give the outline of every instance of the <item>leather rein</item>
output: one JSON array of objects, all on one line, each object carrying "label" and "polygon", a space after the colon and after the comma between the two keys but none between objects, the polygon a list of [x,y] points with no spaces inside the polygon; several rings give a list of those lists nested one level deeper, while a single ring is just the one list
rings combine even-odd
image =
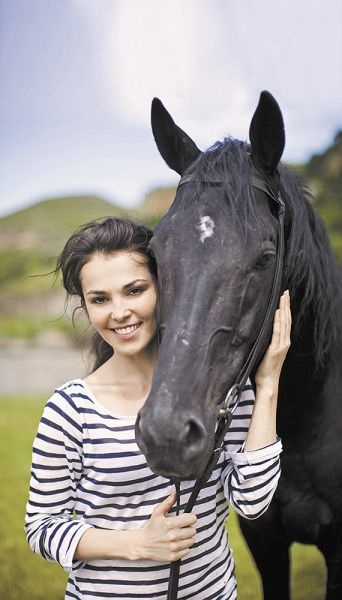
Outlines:
[{"label": "leather rein", "polygon": [[[265,175],[254,168],[250,183],[253,187],[262,191],[272,200],[276,207],[279,227],[276,264],[272,288],[264,319],[257,337],[248,356],[233,385],[227,393],[219,412],[214,444],[214,449],[206,467],[202,474],[196,481],[183,512],[187,513],[191,512],[201,490],[209,479],[220,457],[224,441],[247,380],[256,364],[259,358],[272,324],[275,311],[278,305],[281,290],[285,243],[284,229],[285,205],[282,199],[279,188],[277,194],[272,190]],[[181,560],[171,563],[167,600],[177,600],[180,568]],[[190,174],[182,177],[177,187],[187,183],[198,181],[194,175]],[[176,490],[177,504],[177,516],[180,509],[180,482],[173,482]],[[222,179],[217,181],[208,181],[209,184],[221,184],[225,183]]]}]

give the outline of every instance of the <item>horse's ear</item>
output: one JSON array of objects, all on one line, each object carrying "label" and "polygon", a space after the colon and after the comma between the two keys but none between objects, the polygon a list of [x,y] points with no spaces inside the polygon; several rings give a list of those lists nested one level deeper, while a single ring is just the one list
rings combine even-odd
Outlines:
[{"label": "horse's ear", "polygon": [[278,104],[272,95],[268,91],[263,91],[260,95],[259,102],[252,119],[250,126],[249,137],[250,136],[252,160],[269,174],[273,173],[281,158],[285,145],[285,135],[284,124],[282,114]]},{"label": "horse's ear", "polygon": [[189,165],[197,159],[201,152],[191,138],[180,128],[176,125],[171,116],[158,98],[154,98],[152,102],[151,113],[151,117],[152,129],[155,140],[160,153],[170,168],[182,175]]}]

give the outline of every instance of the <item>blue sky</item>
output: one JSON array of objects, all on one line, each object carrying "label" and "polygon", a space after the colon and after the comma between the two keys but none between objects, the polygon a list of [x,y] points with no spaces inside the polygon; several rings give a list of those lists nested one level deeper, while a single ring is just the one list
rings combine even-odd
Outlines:
[{"label": "blue sky", "polygon": [[180,126],[188,132],[203,149],[227,134],[247,140],[249,124],[261,91],[266,88],[276,97],[283,111],[287,135],[284,161],[302,162],[331,143],[335,134],[342,126],[342,1],[336,0],[0,0],[0,216],[46,198],[67,194],[96,193],[122,206],[135,206],[152,187],[176,183],[178,177],[164,164],[155,147],[150,128],[150,104],[154,95],[160,97]]}]

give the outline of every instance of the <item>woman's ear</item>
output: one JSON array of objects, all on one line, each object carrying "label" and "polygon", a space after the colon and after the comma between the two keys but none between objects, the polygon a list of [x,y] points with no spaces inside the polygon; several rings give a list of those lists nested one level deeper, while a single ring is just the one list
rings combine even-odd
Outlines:
[{"label": "woman's ear", "polygon": [[285,144],[285,135],[284,124],[282,114],[278,104],[272,95],[267,91],[263,91],[260,96],[259,102],[251,121],[249,134],[251,145],[251,155],[254,163],[262,168],[267,174],[272,174],[276,168],[280,160],[284,150]]},{"label": "woman's ear", "polygon": [[153,134],[160,153],[169,167],[174,170],[179,174],[182,175],[191,163],[197,159],[201,152],[191,138],[180,128],[176,125],[171,116],[158,98],[154,98],[152,102],[151,113],[151,121]]}]

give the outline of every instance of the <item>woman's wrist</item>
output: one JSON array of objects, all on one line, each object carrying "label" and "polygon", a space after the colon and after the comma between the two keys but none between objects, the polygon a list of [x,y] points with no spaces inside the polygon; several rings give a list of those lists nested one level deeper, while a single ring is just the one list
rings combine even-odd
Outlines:
[{"label": "woman's wrist", "polygon": [[279,377],[268,376],[266,377],[259,378],[255,380],[256,388],[256,402],[259,402],[260,400],[269,401],[277,401],[279,384]]},{"label": "woman's wrist", "polygon": [[110,535],[111,553],[110,559],[122,559],[132,561],[142,560],[142,559],[146,558],[143,551],[143,544],[142,529],[134,529],[135,530],[112,531],[114,530],[109,531]]},{"label": "woman's wrist", "polygon": [[124,532],[127,534],[126,539],[126,551],[127,559],[133,561],[141,560],[145,558],[143,551],[142,537],[141,532],[141,528],[136,530],[131,530]]}]

